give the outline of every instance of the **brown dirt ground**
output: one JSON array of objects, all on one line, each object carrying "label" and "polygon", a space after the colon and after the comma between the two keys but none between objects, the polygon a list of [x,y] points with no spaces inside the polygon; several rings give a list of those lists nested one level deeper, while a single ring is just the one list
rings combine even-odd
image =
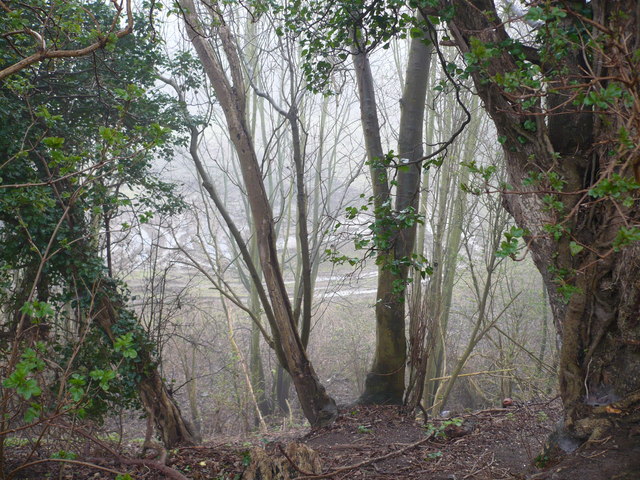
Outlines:
[{"label": "brown dirt ground", "polygon": [[[442,420],[429,420],[426,425],[402,414],[398,407],[355,407],[344,409],[333,426],[317,430],[299,429],[265,436],[206,443],[200,446],[180,448],[170,452],[168,465],[192,480],[239,480],[249,459],[251,447],[261,446],[274,455],[280,455],[280,447],[293,441],[302,442],[320,454],[324,477],[333,479],[472,480],[526,479],[540,480],[640,480],[640,435],[626,431],[579,449],[559,460],[553,452],[541,455],[547,439],[560,418],[560,406],[558,400],[506,409],[492,409],[459,415],[461,426]],[[68,464],[60,471],[61,464],[40,463],[14,477],[18,479],[57,478],[68,480],[91,479],[113,479],[114,475],[76,464]],[[111,469],[130,473],[133,479],[158,480],[172,477],[149,464],[145,466],[123,465],[116,461],[93,458],[88,460]],[[9,464],[17,465],[22,461],[20,448],[8,452]],[[298,472],[298,478],[307,478],[304,472]],[[358,468],[347,468],[359,464]]]}]

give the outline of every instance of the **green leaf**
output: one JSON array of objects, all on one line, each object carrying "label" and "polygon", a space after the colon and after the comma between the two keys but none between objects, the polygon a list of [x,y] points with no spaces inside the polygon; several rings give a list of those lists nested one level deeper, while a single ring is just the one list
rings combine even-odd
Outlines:
[{"label": "green leaf", "polygon": [[525,230],[512,225],[509,230],[503,233],[505,240],[501,242],[500,247],[495,254],[500,258],[509,257],[514,258],[519,249],[519,239],[523,237],[525,233]]},{"label": "green leaf", "polygon": [[60,459],[66,459],[73,460],[77,458],[77,454],[76,454],[72,452],[68,452],[63,450],[59,450],[61,451],[56,452],[51,455],[51,458]]},{"label": "green leaf", "polygon": [[418,38],[423,37],[425,33],[423,29],[419,27],[412,27],[409,32],[411,38]]},{"label": "green leaf", "polygon": [[562,283],[557,289],[558,293],[562,294],[562,299],[564,303],[568,303],[571,299],[571,297],[575,294],[581,293],[582,291],[580,288],[566,283]]},{"label": "green leaf", "polygon": [[116,372],[112,370],[95,369],[89,373],[90,377],[95,380],[99,382],[100,388],[105,391],[108,391],[110,387],[108,383],[116,377]]},{"label": "green leaf", "polygon": [[16,388],[16,392],[20,395],[27,400],[33,396],[37,396],[41,395],[41,389],[38,385],[37,381],[34,379],[28,379],[22,383]]},{"label": "green leaf", "polygon": [[25,412],[23,418],[25,423],[31,423],[39,418],[42,411],[42,405],[35,403],[31,403]]},{"label": "green leaf", "polygon": [[48,317],[53,316],[55,313],[54,309],[48,303],[35,300],[32,302],[27,302],[21,307],[20,311],[33,319],[42,319]]},{"label": "green leaf", "polygon": [[572,256],[574,256],[580,253],[584,248],[582,245],[580,245],[573,241],[571,241],[569,245],[570,251]]},{"label": "green leaf", "polygon": [[622,227],[618,232],[613,242],[613,249],[616,251],[620,251],[624,247],[636,242],[640,241],[640,228],[636,227],[629,227],[631,228]]},{"label": "green leaf", "polygon": [[65,140],[64,138],[56,137],[45,137],[47,138],[43,138],[42,143],[46,146],[51,149],[58,149],[62,148],[63,144],[64,144]]},{"label": "green leaf", "polygon": [[81,400],[85,393],[83,388],[76,386],[71,386],[69,389],[69,393],[71,397],[74,402],[78,402]]}]

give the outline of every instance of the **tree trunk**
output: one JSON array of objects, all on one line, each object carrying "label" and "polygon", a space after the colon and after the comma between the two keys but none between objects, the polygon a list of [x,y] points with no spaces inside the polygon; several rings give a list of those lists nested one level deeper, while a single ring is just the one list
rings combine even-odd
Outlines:
[{"label": "tree trunk", "polygon": [[296,328],[290,301],[285,286],[277,253],[273,216],[262,179],[262,173],[246,123],[245,105],[245,88],[242,71],[231,35],[222,18],[217,18],[215,30],[222,44],[226,58],[229,63],[226,69],[230,72],[231,82],[217,56],[200,28],[200,22],[193,0],[184,0],[179,3],[183,9],[188,35],[214,88],[218,101],[224,112],[231,139],[235,147],[248,196],[263,274],[269,294],[286,367],[292,378],[305,416],[313,426],[321,426],[332,422],[338,414],[335,401],[328,395],[317,377],[304,349]]},{"label": "tree trunk", "polygon": [[547,348],[549,324],[549,319],[548,296],[546,289],[546,286],[542,285],[542,322],[541,341],[539,355],[540,362],[538,362],[536,369],[536,375],[541,376],[542,372],[542,368]]},{"label": "tree trunk", "polygon": [[[137,357],[134,363],[138,380],[137,387],[142,405],[154,423],[166,448],[171,448],[180,444],[187,445],[197,443],[197,436],[183,416],[167,389],[161,375],[148,338],[148,332],[144,332],[137,322],[130,327],[136,339]],[[124,319],[135,319],[135,315],[127,311],[113,279],[99,274],[88,277],[76,267],[72,265],[70,273],[77,285],[85,286],[84,294],[93,296],[89,317],[99,326],[113,343],[116,339],[113,328]],[[74,244],[72,254],[79,265],[90,265],[97,256],[95,249],[85,239]],[[75,208],[71,208],[67,220],[70,227],[82,229],[84,212]]]},{"label": "tree trunk", "polygon": [[[144,342],[140,342],[137,351],[138,356],[135,365],[140,379],[137,386],[141,402],[147,413],[154,423],[163,443],[166,448],[173,448],[178,445],[191,445],[197,443],[197,436],[195,432],[183,417],[178,406],[169,393],[158,370],[150,352]],[[114,303],[113,297],[117,297],[117,293],[110,285],[110,280],[105,279],[97,288],[97,298],[92,316],[112,342],[116,339],[113,329],[118,320],[122,306]]]},{"label": "tree trunk", "polygon": [[169,449],[181,445],[192,445],[198,442],[198,436],[196,432],[184,419],[178,406],[169,393],[157,370],[153,367],[142,378],[138,386],[141,401],[147,413],[152,419],[165,447]]},{"label": "tree trunk", "polygon": [[[572,10],[564,10],[564,17],[553,25],[554,46],[564,41],[567,48],[562,61],[562,74],[547,77],[552,93],[546,100],[552,112],[545,112],[539,103],[525,110],[520,101],[531,96],[531,89],[516,87],[508,91],[497,83],[498,76],[520,71],[524,64],[521,58],[504,48],[475,65],[472,74],[477,90],[503,141],[510,189],[521,193],[504,195],[504,203],[520,227],[526,229],[526,239],[534,260],[546,284],[556,328],[561,339],[560,362],[560,388],[565,410],[565,425],[571,432],[582,438],[603,432],[615,419],[635,422],[639,421],[640,389],[640,323],[637,318],[640,307],[640,248],[637,244],[617,247],[614,242],[622,226],[629,228],[639,222],[637,195],[627,204],[608,193],[588,194],[608,182],[637,181],[637,143],[624,144],[624,132],[637,140],[640,123],[638,81],[629,80],[640,68],[638,56],[627,53],[638,51],[640,14],[636,0],[605,1],[557,3],[558,8],[576,7],[593,9],[592,19],[584,20]],[[454,0],[455,15],[448,21],[452,37],[462,54],[478,53],[477,45],[506,45],[510,40],[491,0]],[[575,95],[604,92],[609,86],[622,88],[624,100],[608,99],[609,104],[587,103]],[[593,40],[587,45],[572,44],[561,35],[568,30],[583,31]],[[562,188],[555,187],[545,172],[557,173],[565,183]],[[554,71],[553,54],[543,57],[543,71]],[[526,180],[532,174],[543,174],[542,182],[533,185]],[[557,236],[550,235],[548,227],[562,227]]]},{"label": "tree trunk", "polygon": [[[397,260],[404,261],[412,256],[417,228],[415,224],[398,232],[392,232],[395,237],[389,250],[379,253],[378,260],[379,265],[376,304],[376,342],[373,363],[365,381],[365,390],[359,399],[359,403],[388,404],[402,404],[405,390],[405,365],[407,352],[405,326],[405,308],[406,286],[409,269],[405,264],[397,272],[390,266]],[[398,146],[398,153],[402,167],[398,171],[395,212],[418,211],[421,164],[419,160],[423,154],[422,133],[426,94],[430,64],[430,57],[433,47],[426,33],[424,37],[411,39],[405,86],[401,103],[401,113]],[[383,215],[385,203],[390,201],[390,191],[380,136],[373,79],[366,52],[354,48],[354,62],[360,100],[361,118],[370,165],[377,221]]]},{"label": "tree trunk", "polygon": [[[184,371],[189,370],[189,381],[187,385],[187,389],[193,429],[196,436],[201,439],[202,437],[202,426],[201,417],[198,405],[198,392],[197,387],[198,383],[194,373],[197,371],[197,358],[196,353],[197,351],[194,345],[192,345],[191,352],[191,365]],[[185,354],[185,365],[188,360]]]},{"label": "tree trunk", "polygon": [[291,382],[291,378],[286,369],[279,365],[278,364],[276,371],[275,386],[274,384],[275,392],[275,399],[280,412],[284,415],[290,415],[289,393]]},{"label": "tree trunk", "polygon": [[[467,168],[455,169],[450,161],[440,168],[440,183],[435,204],[437,208],[437,220],[433,226],[434,235],[431,261],[436,265],[434,272],[429,279],[429,290],[424,302],[424,313],[432,317],[433,329],[433,350],[426,363],[425,372],[424,407],[428,410],[432,410],[438,391],[442,384],[442,380],[430,380],[444,376],[446,364],[446,340],[455,280],[463,230],[463,225],[468,206],[468,198],[466,193],[455,186],[468,183],[469,173]],[[476,154],[476,144],[481,118],[474,116],[467,131],[464,145],[452,153],[453,159],[457,154],[463,162],[472,162]],[[454,115],[450,114],[446,120],[445,137],[453,133]],[[472,100],[470,109],[474,111],[478,104]],[[453,110],[452,105],[444,105],[444,110]]]},{"label": "tree trunk", "polygon": [[[488,321],[487,317],[490,313],[490,295],[493,290],[493,276],[499,262],[496,256],[496,252],[502,230],[506,223],[506,213],[502,211],[496,217],[492,225],[488,242],[489,257],[486,266],[486,276],[483,280],[485,285],[480,285],[481,279],[473,266],[473,257],[467,244],[466,245],[474,287],[476,300],[478,304],[477,316],[467,344],[455,365],[448,380],[436,395],[434,403],[437,410],[444,408],[455,383],[478,343],[493,326],[508,307],[510,303],[505,306],[500,314]],[[446,307],[448,312],[450,308],[450,297]]]},{"label": "tree trunk", "polygon": [[[272,403],[266,394],[266,382],[260,346],[261,334],[260,330],[255,323],[252,323],[250,353],[250,361],[251,381],[257,400],[262,415],[270,415],[274,412]],[[255,285],[252,281],[250,288],[250,308],[259,322],[261,320],[260,309],[260,303]],[[252,252],[254,249],[252,245]]]},{"label": "tree trunk", "polygon": [[[312,265],[310,249],[310,242],[307,222],[308,218],[308,198],[305,185],[305,163],[302,138],[300,133],[298,109],[294,102],[287,115],[291,129],[296,181],[297,233],[301,267],[299,284],[298,288],[299,294],[294,313],[294,317],[298,322],[302,344],[306,350],[310,338],[313,294],[312,285]],[[292,92],[292,98],[295,103],[295,92]],[[291,78],[292,90],[294,82]]]}]

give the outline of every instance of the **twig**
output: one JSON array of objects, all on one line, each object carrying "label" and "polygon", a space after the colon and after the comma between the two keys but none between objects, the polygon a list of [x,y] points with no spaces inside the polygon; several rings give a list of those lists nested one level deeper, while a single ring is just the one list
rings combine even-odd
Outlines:
[{"label": "twig", "polygon": [[[471,373],[459,374],[458,377],[464,377],[488,374],[498,373],[502,373],[515,370],[515,368],[508,368],[504,369],[494,370],[480,371]],[[429,379],[428,381],[447,380],[451,379],[451,375],[443,376]]]},{"label": "twig", "polygon": [[[355,464],[324,473],[323,474],[311,475],[306,474],[302,476],[296,477],[292,480],[312,480],[316,479],[327,478],[366,466],[401,454],[407,451],[417,447],[427,442],[433,437],[433,433],[431,433],[419,441],[409,445],[403,448],[389,453],[382,456],[377,457]],[[294,468],[298,469],[294,464]]]},{"label": "twig", "polygon": [[587,459],[595,458],[595,457],[603,455],[609,451],[610,451],[610,449],[606,449],[604,450],[598,451],[592,454],[588,455],[580,455],[584,458],[589,458]]},{"label": "twig", "polygon": [[495,462],[495,457],[493,454],[492,457],[491,461],[482,467],[476,470],[475,470],[463,477],[463,480],[473,477],[480,472],[492,466]]}]

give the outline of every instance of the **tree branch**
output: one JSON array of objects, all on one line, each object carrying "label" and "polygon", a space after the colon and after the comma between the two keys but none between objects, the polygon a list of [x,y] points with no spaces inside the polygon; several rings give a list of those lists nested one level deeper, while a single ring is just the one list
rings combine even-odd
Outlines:
[{"label": "tree branch", "polygon": [[[63,58],[74,58],[88,55],[104,47],[110,41],[110,36],[106,35],[102,37],[97,41],[81,49],[61,50],[47,50],[44,38],[31,29],[25,29],[25,32],[35,38],[39,43],[39,51],[1,70],[0,71],[0,80],[1,80],[22,70],[31,65],[46,59]],[[120,30],[115,33],[116,38],[119,39],[131,33],[134,25],[132,9],[132,0],[127,0],[126,6],[127,22],[126,27]],[[123,7],[119,7],[115,16],[113,24],[117,24],[116,19],[119,17]],[[8,12],[12,12],[5,3],[1,3],[0,7]]]}]

